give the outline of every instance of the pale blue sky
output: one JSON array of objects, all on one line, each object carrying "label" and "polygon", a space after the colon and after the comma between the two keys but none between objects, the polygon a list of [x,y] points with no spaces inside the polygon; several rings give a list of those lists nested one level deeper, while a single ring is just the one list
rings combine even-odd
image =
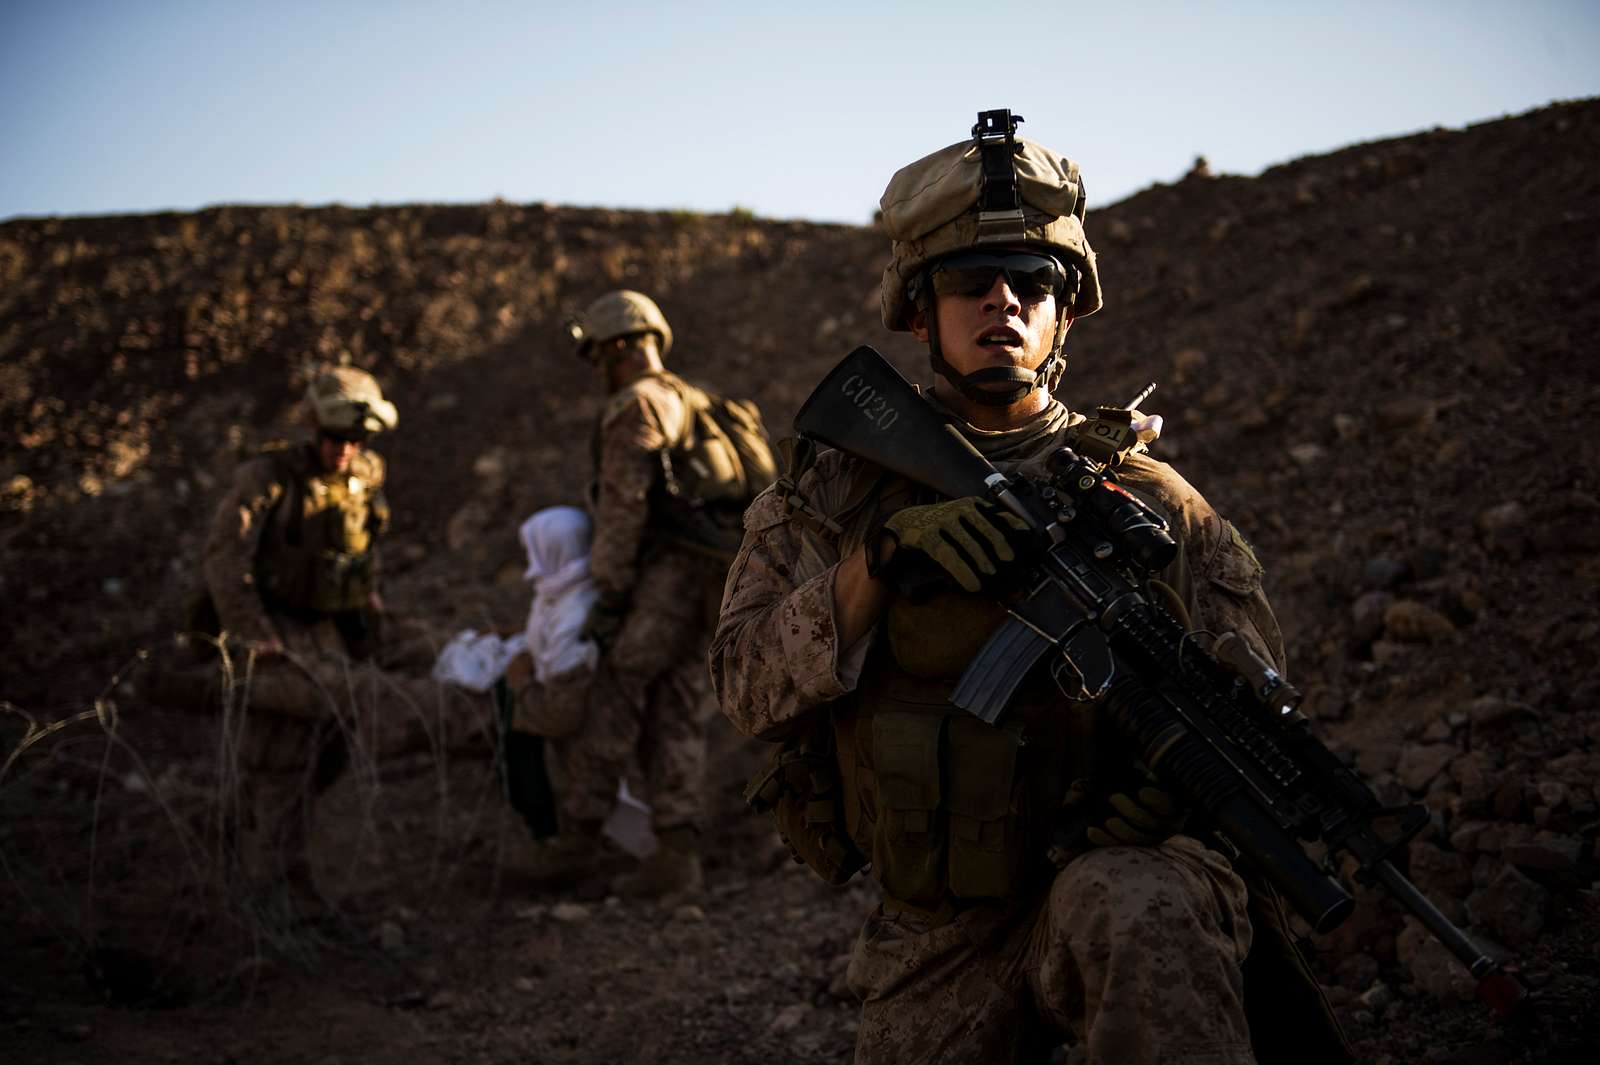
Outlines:
[{"label": "pale blue sky", "polygon": [[190,209],[217,203],[382,203],[491,200],[722,211],[738,205],[769,217],[865,222],[895,168],[966,135],[978,109],[1007,106],[1027,117],[1022,132],[1079,160],[1093,208],[1181,174],[1200,152],[1220,171],[1250,174],[1293,157],[1440,125],[1454,127],[1600,91],[1600,3],[1595,0],[1404,2],[1059,3],[1049,2],[786,3],[575,4],[397,0],[280,0],[250,4],[225,0],[0,0],[0,217]]}]

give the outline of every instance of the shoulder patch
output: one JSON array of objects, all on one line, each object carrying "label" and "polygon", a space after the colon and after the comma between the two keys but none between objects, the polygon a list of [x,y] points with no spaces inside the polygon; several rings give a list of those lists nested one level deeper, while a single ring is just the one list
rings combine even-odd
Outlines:
[{"label": "shoulder patch", "polygon": [[1206,575],[1213,583],[1237,595],[1250,596],[1261,586],[1264,569],[1250,545],[1232,522],[1223,520],[1224,534]]}]

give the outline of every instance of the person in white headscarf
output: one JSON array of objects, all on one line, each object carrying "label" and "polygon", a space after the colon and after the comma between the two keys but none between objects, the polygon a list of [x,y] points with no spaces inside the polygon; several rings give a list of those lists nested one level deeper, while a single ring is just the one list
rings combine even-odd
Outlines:
[{"label": "person in white headscarf", "polygon": [[511,727],[515,731],[552,738],[570,736],[581,724],[587,708],[589,683],[600,655],[595,644],[580,635],[586,618],[599,593],[587,565],[592,526],[585,511],[568,505],[542,509],[524,521],[519,531],[529,562],[524,575],[535,591],[525,634],[527,658],[510,666],[506,677],[516,699]]}]

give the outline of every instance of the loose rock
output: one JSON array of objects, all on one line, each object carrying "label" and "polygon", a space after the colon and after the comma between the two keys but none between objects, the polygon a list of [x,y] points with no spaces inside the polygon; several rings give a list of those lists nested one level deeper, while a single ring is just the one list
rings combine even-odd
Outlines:
[{"label": "loose rock", "polygon": [[380,948],[386,953],[395,954],[404,950],[406,943],[406,934],[404,929],[398,922],[387,920],[380,924],[377,937]]},{"label": "loose rock", "polygon": [[1520,947],[1532,942],[1544,927],[1549,903],[1549,892],[1510,865],[1505,865],[1486,887],[1474,892],[1467,900],[1467,910],[1473,924],[1483,926],[1499,939],[1513,947]]},{"label": "loose rock", "polygon": [[1434,643],[1448,638],[1457,631],[1456,626],[1439,611],[1413,600],[1397,600],[1385,609],[1383,619],[1385,635],[1392,639],[1407,643]]},{"label": "loose rock", "polygon": [[1459,753],[1453,745],[1442,743],[1419,745],[1410,745],[1403,750],[1395,771],[1402,784],[1412,792],[1422,793],[1438,774],[1444,770]]}]

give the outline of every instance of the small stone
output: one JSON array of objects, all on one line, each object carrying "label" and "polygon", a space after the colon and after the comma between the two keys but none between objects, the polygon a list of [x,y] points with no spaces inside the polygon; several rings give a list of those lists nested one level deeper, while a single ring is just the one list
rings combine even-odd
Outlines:
[{"label": "small stone", "polygon": [[1380,973],[1379,963],[1371,955],[1364,953],[1354,953],[1339,963],[1336,974],[1339,985],[1356,992],[1363,990],[1371,986]]},{"label": "small stone", "polygon": [[1358,1001],[1367,1007],[1376,1011],[1382,1011],[1396,999],[1394,993],[1385,983],[1377,982],[1364,992],[1358,996]]},{"label": "small stone", "polygon": [[1288,453],[1292,461],[1301,466],[1310,466],[1321,460],[1326,453],[1325,448],[1313,441],[1292,445],[1288,449]]},{"label": "small stone", "polygon": [[114,577],[107,577],[102,582],[102,593],[109,597],[121,597],[126,590],[126,583],[122,578]]},{"label": "small stone", "polygon": [[1471,864],[1462,854],[1446,851],[1430,843],[1415,840],[1410,847],[1410,871],[1412,880],[1437,903],[1441,897],[1465,897],[1472,889]]},{"label": "small stone", "polygon": [[1503,859],[1520,868],[1552,872],[1573,872],[1583,859],[1586,844],[1582,839],[1563,836],[1543,836],[1507,844],[1502,851]]},{"label": "small stone", "polygon": [[791,1005],[780,1011],[769,1025],[767,1030],[771,1034],[781,1034],[794,1031],[804,1024],[813,1008],[808,1001]]},{"label": "small stone", "polygon": [[1518,501],[1509,501],[1489,508],[1479,513],[1476,520],[1476,525],[1480,531],[1491,534],[1500,533],[1525,525],[1527,518],[1526,508]]},{"label": "small stone", "polygon": [[1516,821],[1522,813],[1525,803],[1524,787],[1519,777],[1512,776],[1498,784],[1491,803],[1491,808],[1496,818],[1502,821]]},{"label": "small stone", "polygon": [[1421,735],[1421,739],[1430,743],[1441,743],[1451,738],[1452,728],[1444,718],[1437,718],[1426,726]]},{"label": "small stone", "polygon": [[1396,600],[1384,611],[1383,620],[1385,635],[1397,641],[1408,643],[1434,643],[1448,638],[1457,631],[1456,626],[1440,612],[1413,600]]},{"label": "small stone", "polygon": [[1481,728],[1500,724],[1529,709],[1522,704],[1512,702],[1495,695],[1489,694],[1475,699],[1468,707],[1469,720],[1474,728]]},{"label": "small stone", "polygon": [[1385,429],[1425,430],[1433,425],[1437,418],[1438,404],[1433,400],[1421,397],[1402,396],[1380,404],[1376,411],[1378,424]]},{"label": "small stone", "polygon": [[1341,412],[1334,415],[1333,422],[1335,432],[1340,441],[1349,442],[1353,440],[1359,435],[1360,425],[1357,419],[1346,413]]},{"label": "small stone", "polygon": [[1352,607],[1352,634],[1357,644],[1367,644],[1378,638],[1383,633],[1384,613],[1394,601],[1394,597],[1391,593],[1381,590],[1367,591],[1357,599]]},{"label": "small stone", "polygon": [[1372,642],[1371,651],[1373,662],[1378,666],[1394,663],[1403,659],[1408,655],[1410,648],[1407,644],[1392,640],[1380,639]]},{"label": "small stone", "polygon": [[516,910],[514,916],[520,920],[540,920],[549,914],[549,907],[541,904],[534,904]]},{"label": "small stone", "polygon": [[447,989],[438,991],[431,995],[427,1002],[427,1008],[431,1010],[444,1010],[453,1008],[460,1003],[460,996],[455,992]]},{"label": "small stone", "polygon": [[1206,369],[1209,359],[1205,352],[1195,348],[1186,348],[1173,354],[1173,375],[1175,383],[1181,385],[1200,375]]},{"label": "small stone", "polygon": [[496,446],[481,454],[474,461],[472,467],[473,473],[480,478],[494,480],[503,479],[507,471],[507,453],[504,447]]},{"label": "small stone", "polygon": [[1426,931],[1414,918],[1405,917],[1405,926],[1396,941],[1396,953],[1399,963],[1410,975],[1416,986],[1431,998],[1446,1001],[1469,1001],[1475,996],[1476,982],[1449,950]]},{"label": "small stone", "polygon": [[570,902],[562,902],[554,906],[550,912],[551,919],[564,924],[574,924],[586,921],[591,917],[589,908],[581,904]]},{"label": "small stone", "polygon": [[1531,880],[1510,864],[1506,864],[1486,886],[1473,893],[1467,900],[1468,913],[1474,925],[1481,925],[1513,948],[1532,943],[1544,926],[1549,903],[1549,892]]},{"label": "small stone", "polygon": [[1476,842],[1476,850],[1481,855],[1499,854],[1509,842],[1513,840],[1513,834],[1510,826],[1498,823],[1488,823],[1479,835]]},{"label": "small stone", "polygon": [[386,953],[393,954],[401,952],[406,947],[406,934],[404,929],[398,922],[387,920],[380,924],[377,937],[380,948]]},{"label": "small stone", "polygon": [[1403,785],[1409,790],[1416,793],[1422,793],[1436,776],[1445,769],[1460,752],[1454,746],[1444,743],[1419,745],[1409,745],[1403,750],[1396,768],[1396,773]]},{"label": "small stone", "polygon": [[1480,839],[1490,826],[1488,822],[1477,820],[1468,820],[1458,824],[1450,834],[1449,841],[1452,849],[1461,854],[1470,854],[1478,849]]},{"label": "small stone", "polygon": [[1554,809],[1559,808],[1567,804],[1568,800],[1568,789],[1562,782],[1550,780],[1542,780],[1535,786],[1542,803]]},{"label": "small stone", "polygon": [[537,990],[537,986],[534,980],[525,976],[519,976],[513,982],[513,987],[517,990],[526,993],[531,993]]},{"label": "small stone", "polygon": [[677,906],[672,913],[672,921],[684,923],[699,923],[706,921],[706,915],[700,906],[690,903]]},{"label": "small stone", "polygon": [[1512,501],[1481,511],[1476,520],[1476,524],[1487,547],[1495,554],[1508,557],[1518,557],[1526,553],[1528,544],[1528,517],[1526,509],[1518,502]]}]

